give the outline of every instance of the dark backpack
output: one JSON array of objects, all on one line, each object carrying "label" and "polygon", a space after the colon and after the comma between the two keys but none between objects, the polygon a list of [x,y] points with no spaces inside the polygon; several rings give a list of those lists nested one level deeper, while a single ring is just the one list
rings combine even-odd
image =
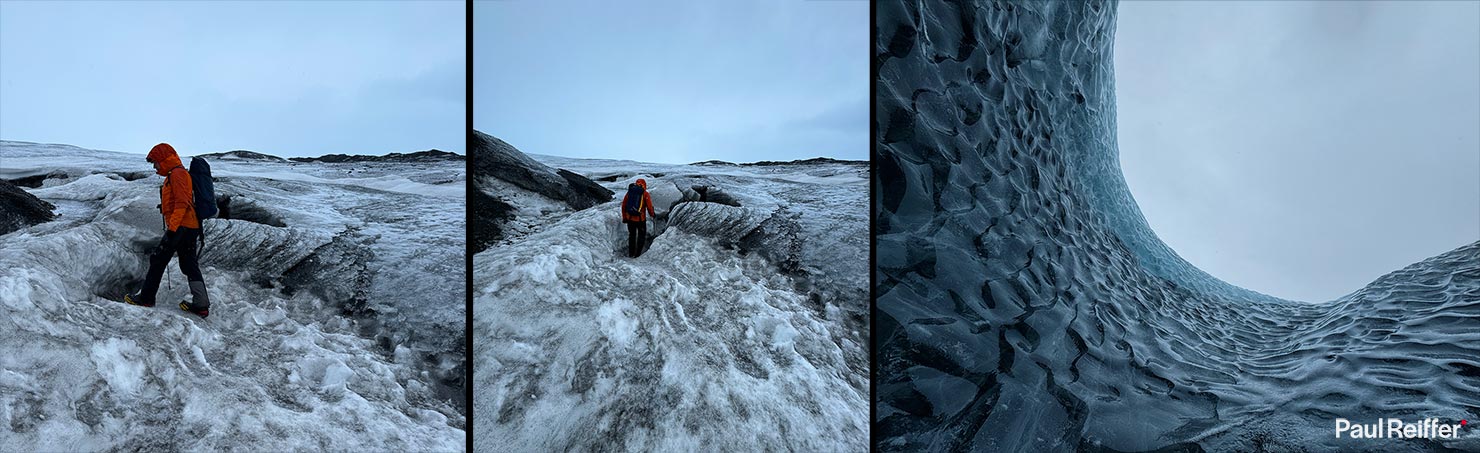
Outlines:
[{"label": "dark backpack", "polygon": [[194,208],[198,220],[203,220],[214,217],[218,214],[218,210],[210,167],[204,158],[193,157],[188,171],[192,179]]},{"label": "dark backpack", "polygon": [[637,217],[642,215],[642,197],[645,191],[641,186],[634,183],[629,185],[627,195],[624,200],[623,211],[629,216]]}]

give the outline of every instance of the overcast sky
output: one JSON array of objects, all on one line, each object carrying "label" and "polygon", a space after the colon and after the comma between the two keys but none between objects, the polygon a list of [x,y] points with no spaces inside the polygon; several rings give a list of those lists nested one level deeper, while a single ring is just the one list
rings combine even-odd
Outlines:
[{"label": "overcast sky", "polygon": [[169,142],[186,155],[242,148],[282,156],[315,156],[329,153],[372,154],[438,149],[463,153],[466,136],[465,4],[460,1],[424,2],[0,2],[0,139],[71,144],[87,148],[144,153],[157,142]]},{"label": "overcast sky", "polygon": [[826,157],[868,160],[869,120],[869,3],[864,1],[627,1],[513,0],[474,2],[474,126],[478,130],[500,138],[527,153],[671,163],[686,163],[714,159],[738,162]]},{"label": "overcast sky", "polygon": [[1379,276],[1480,239],[1480,2],[1391,3],[1371,2],[1121,2],[1119,6],[1115,53],[1120,157],[1129,186],[1155,233],[1189,262],[1230,283],[1276,296],[1309,301],[1328,301],[1363,287]]}]

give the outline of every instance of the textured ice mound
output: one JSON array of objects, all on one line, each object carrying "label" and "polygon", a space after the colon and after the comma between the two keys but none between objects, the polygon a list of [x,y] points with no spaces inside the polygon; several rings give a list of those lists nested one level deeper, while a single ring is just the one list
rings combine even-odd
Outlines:
[{"label": "textured ice mound", "polygon": [[0,180],[0,234],[8,233],[21,228],[51,220],[55,217],[53,212],[54,206],[28,193],[9,181]]},{"label": "textured ice mound", "polygon": [[568,204],[573,209],[583,209],[611,200],[613,192],[579,175],[566,170],[557,170],[532,159],[502,140],[474,130],[471,146],[472,173],[501,179],[522,188]]},{"label": "textured ice mound", "polygon": [[1115,139],[1112,52],[1114,2],[952,3],[886,1],[878,4],[878,146],[876,158],[877,270],[875,442],[887,451],[976,449],[1010,451],[1205,449],[1220,451],[1253,449],[1295,450],[1480,448],[1473,433],[1459,440],[1336,441],[1333,429],[1337,417],[1370,424],[1380,418],[1475,420],[1480,411],[1480,243],[1470,244],[1391,274],[1342,299],[1316,304],[1280,300],[1222,282],[1178,258],[1146,225],[1120,174]]},{"label": "textured ice mound", "polygon": [[531,158],[502,140],[478,131],[473,131],[470,144],[474,192],[468,195],[473,210],[469,250],[473,253],[481,252],[494,243],[521,236],[536,228],[543,211],[553,210],[551,205],[558,205],[562,209],[580,210],[612,200],[614,192],[579,174],[563,169],[557,170]]},{"label": "textured ice mound", "polygon": [[[556,200],[509,185],[499,187],[529,229],[474,256],[475,451],[867,451],[867,179],[850,170],[819,180],[795,168],[743,170],[543,157],[539,161],[586,174],[620,171],[596,178],[619,193],[639,177],[647,180],[656,210],[668,220],[648,251],[636,260],[625,256],[627,229],[619,220],[620,197],[578,212],[550,206]],[[682,188],[696,185],[723,187],[746,207],[683,200]],[[786,234],[776,234],[765,226],[778,216],[786,219]],[[790,257],[790,270],[776,256]]]}]

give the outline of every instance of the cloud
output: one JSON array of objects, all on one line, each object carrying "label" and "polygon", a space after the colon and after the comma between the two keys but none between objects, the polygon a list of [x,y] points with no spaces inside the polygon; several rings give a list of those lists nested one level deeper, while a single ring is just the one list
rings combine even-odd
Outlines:
[{"label": "cloud", "polygon": [[475,5],[474,126],[533,153],[678,163],[715,159],[732,161],[785,160],[825,156],[865,159],[868,147],[868,4],[864,2],[652,2],[628,3],[551,1],[547,2],[486,2]]},{"label": "cloud", "polygon": [[1480,22],[1480,4],[1347,2],[1311,3],[1228,2],[1122,2],[1115,46],[1119,149],[1128,184],[1155,232],[1183,257],[1213,275],[1239,285],[1278,296],[1315,301],[1328,300],[1358,288],[1381,275],[1480,238],[1480,114]]},{"label": "cloud", "polygon": [[0,2],[0,125],[0,138],[63,143],[99,149],[140,152],[162,140],[199,152],[244,148],[287,155],[319,154],[323,150],[351,153],[381,153],[436,148],[461,152],[465,138],[465,8],[459,2],[365,2],[350,8],[324,2],[216,3],[38,3]]}]

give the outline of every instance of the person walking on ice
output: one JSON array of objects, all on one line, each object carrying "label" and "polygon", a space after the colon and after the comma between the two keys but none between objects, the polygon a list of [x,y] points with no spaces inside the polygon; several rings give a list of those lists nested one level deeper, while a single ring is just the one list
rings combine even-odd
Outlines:
[{"label": "person walking on ice", "polygon": [[191,174],[182,164],[175,150],[166,142],[152,147],[145,160],[153,165],[156,173],[166,178],[160,188],[160,211],[164,219],[165,230],[163,237],[151,254],[148,269],[142,289],[137,293],[125,295],[123,300],[128,304],[149,307],[154,306],[159,284],[171,257],[179,256],[179,269],[187,278],[192,300],[188,302],[180,301],[179,309],[193,313],[203,318],[209,315],[210,302],[199,266],[197,252],[197,242],[201,237],[201,222],[196,210],[195,191]]},{"label": "person walking on ice", "polygon": [[621,204],[623,222],[628,226],[628,246],[629,257],[636,258],[642,253],[647,241],[647,234],[646,221],[648,215],[656,216],[649,193],[646,190],[647,184],[645,179],[640,178],[628,187],[628,191]]}]

